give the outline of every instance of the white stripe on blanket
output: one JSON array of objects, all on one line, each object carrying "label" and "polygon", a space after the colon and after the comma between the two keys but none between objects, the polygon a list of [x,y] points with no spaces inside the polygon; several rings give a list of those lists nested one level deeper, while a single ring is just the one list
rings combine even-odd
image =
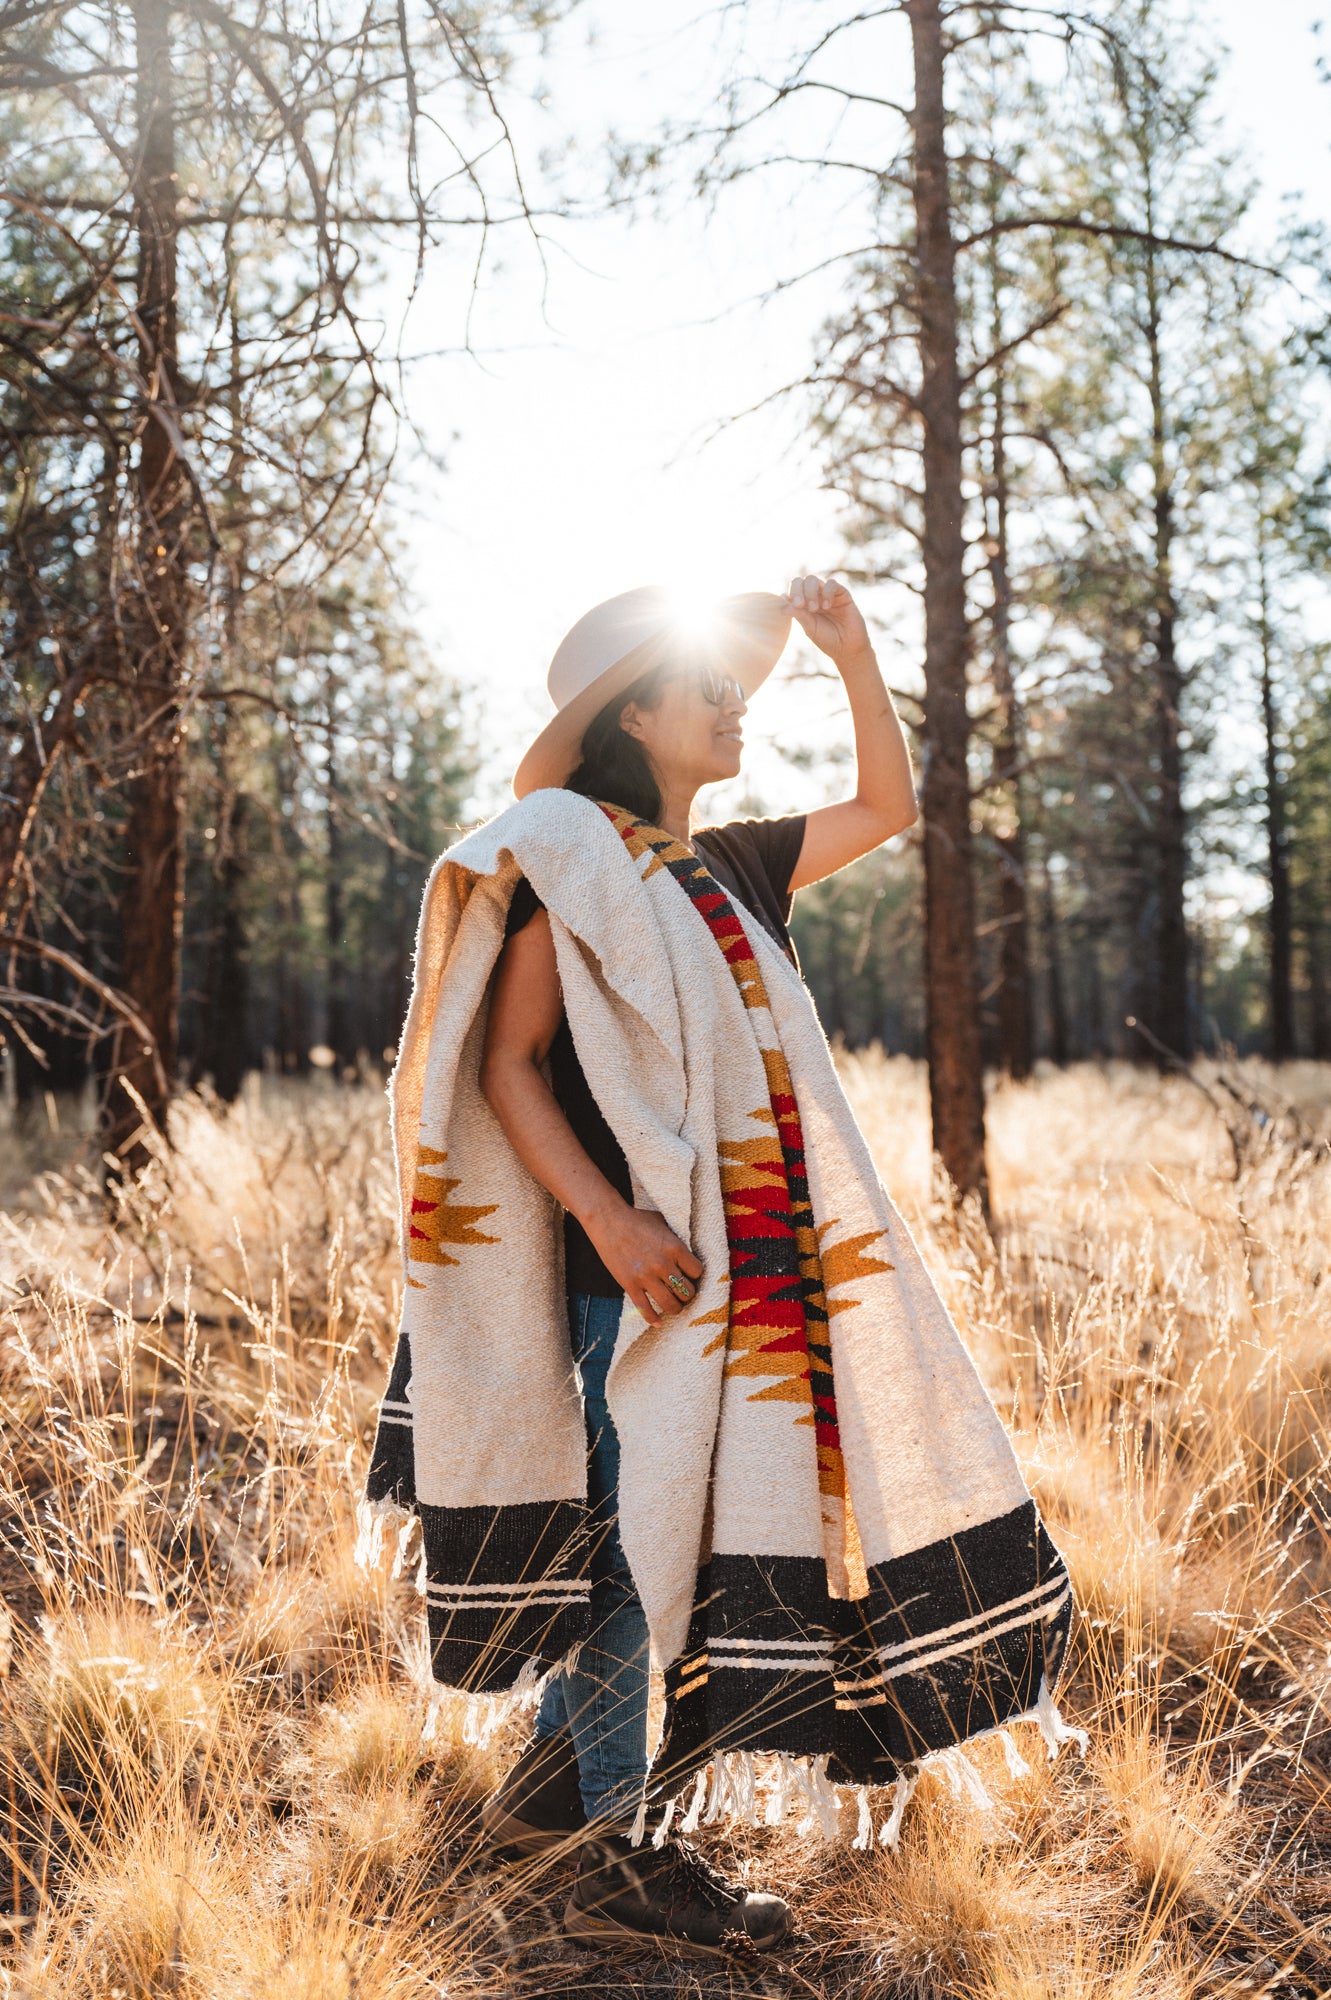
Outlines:
[{"label": "white stripe on blanket", "polygon": [[[874,1692],[888,1681],[920,1670],[938,1661],[978,1647],[1022,1625],[1044,1622],[1062,1608],[1071,1593],[1062,1578],[1054,1580],[1059,1593],[1053,1601],[996,1624],[988,1623],[947,1647],[932,1646],[935,1635],[919,1640],[917,1647],[932,1647],[880,1673],[833,1683],[837,1695],[866,1695],[871,1703],[884,1699]],[[711,1669],[732,1668],[754,1671],[832,1672],[833,1656],[828,1652],[798,1654],[793,1647],[760,1655],[749,1647],[779,1648],[781,1642],[716,1639],[707,1646],[707,1664]],[[1010,1606],[1004,1604],[985,1616],[990,1620]],[[1027,1593],[1009,1603],[1022,1603],[1036,1594]],[[974,1626],[980,1621],[972,1619],[963,1623]],[[884,1658],[889,1648],[878,1655]]]},{"label": "white stripe on blanket", "polygon": [[717,1637],[708,1641],[710,1647],[752,1651],[770,1651],[815,1653],[822,1657],[826,1650],[816,1642],[805,1642],[797,1640],[771,1640]]},{"label": "white stripe on blanket", "polygon": [[1066,1577],[1056,1575],[1030,1591],[990,1607],[986,1610],[922,1636],[877,1649],[875,1657],[884,1661],[954,1636],[1040,1598],[1065,1589]]},{"label": "white stripe on blanket", "polygon": [[566,1607],[579,1601],[565,1596],[534,1595],[517,1600],[458,1600],[440,1596],[430,1596],[427,1601],[436,1610],[454,1613],[482,1610],[499,1613],[514,1613],[534,1607]]},{"label": "white stripe on blanket", "polygon": [[543,1579],[537,1578],[523,1583],[483,1585],[444,1583],[431,1583],[428,1587],[429,1597],[469,1598],[478,1603],[529,1596],[538,1591],[575,1598],[589,1596],[591,1586],[588,1580]]},{"label": "white stripe on blanket", "polygon": [[869,1687],[922,1669],[942,1659],[957,1655],[1025,1624],[1042,1623],[1054,1616],[1071,1597],[1070,1587],[1065,1586],[1056,1600],[1045,1606],[1013,1618],[995,1627],[989,1627],[953,1644],[902,1662],[879,1675],[864,1678],[857,1685],[861,1687]]},{"label": "white stripe on blanket", "polygon": [[[926,1635],[878,1649],[874,1657],[884,1661],[906,1654],[922,1654],[928,1648],[927,1659],[909,1659],[890,1673],[861,1676],[852,1682],[835,1682],[837,1692],[851,1694],[882,1685],[887,1679],[992,1637],[995,1631],[1005,1632],[1028,1620],[1016,1618],[994,1628],[993,1621],[1052,1592],[1058,1593],[1054,1603],[1030,1612],[1029,1623],[1045,1619],[1067,1599],[1066,1579],[1059,1575],[1030,1591]],[[834,1658],[826,1649],[807,1642],[718,1637],[707,1642],[711,1664],[783,1671],[830,1671]],[[937,1642],[969,1630],[972,1636],[958,1645],[939,1649]]]}]

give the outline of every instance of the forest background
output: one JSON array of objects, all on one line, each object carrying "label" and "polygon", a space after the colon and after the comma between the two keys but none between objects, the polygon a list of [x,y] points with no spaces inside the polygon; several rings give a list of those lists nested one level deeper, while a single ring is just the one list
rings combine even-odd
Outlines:
[{"label": "forest background", "polygon": [[[930,1059],[935,1144],[958,1187],[983,1189],[983,1071],[1113,1054],[1170,1065],[1204,1049],[1331,1057],[1331,638],[1325,595],[1329,240],[1320,201],[1272,198],[1210,12],[1149,0],[1088,9],[740,4],[644,19],[582,5],[331,7],[138,0],[130,6],[0,5],[6,194],[0,228],[0,414],[6,453],[0,583],[5,1086],[21,1107],[91,1089],[109,1150],[137,1162],[141,1105],[159,1119],[173,1084],[206,1080],[231,1099],[249,1069],[375,1075],[392,1059],[424,871],[458,826],[500,805],[515,750],[541,717],[544,660],[584,604],[654,574],[713,591],[836,566],[863,592],[913,745],[925,811],[916,832],[799,899],[796,940],[829,1033]],[[793,810],[834,793],[848,775],[844,706],[816,662],[796,648],[749,730],[768,745],[713,812]],[[1293,104],[1323,113],[1314,16],[1281,21]],[[658,494],[643,461],[671,430]]]},{"label": "forest background", "polygon": [[[1331,1989],[1331,991],[1331,633],[1326,577],[1331,238],[1325,175],[1330,97],[1312,0],[1099,0],[1068,6],[964,0],[550,0],[0,0],[0,1407],[0,1995],[5,2000],[414,2000],[425,1991],[521,2000],[816,1994],[830,2000],[1321,2000]],[[1077,1615],[1057,1701],[1086,1748],[1060,1755],[1030,1720],[920,1768],[918,1792],[848,1793],[761,1755],[734,1820],[717,1765],[698,1838],[726,1870],[790,1895],[802,1928],[779,1965],[592,1954],[561,1931],[569,1855],[516,1865],[478,1838],[479,1807],[528,1734],[530,1688],[497,1702],[435,1685],[416,1554],[362,1508],[366,1463],[400,1311],[399,1201],[382,1086],[400,1024],[424,873],[457,828],[500,807],[557,638],[591,602],[654,576],[701,596],[836,568],[862,597],[910,735],[923,812],[908,834],[796,901],[796,939],[857,1120],[985,1383],[1072,1579]],[[847,709],[825,664],[797,644],[752,709],[746,777],[705,802],[712,814],[805,809],[849,784]]]}]

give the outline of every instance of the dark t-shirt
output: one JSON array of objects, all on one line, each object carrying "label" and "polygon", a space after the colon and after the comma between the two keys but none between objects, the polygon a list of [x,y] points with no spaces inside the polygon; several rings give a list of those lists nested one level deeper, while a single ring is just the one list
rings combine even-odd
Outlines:
[{"label": "dark t-shirt", "polygon": [[[792,896],[789,886],[803,844],[805,816],[795,815],[778,818],[740,820],[698,831],[692,844],[718,882],[743,905],[793,961],[794,953],[788,930]],[[592,1160],[626,1201],[632,1201],[630,1174],[625,1156],[598,1106],[577,1056],[565,1016],[549,1046],[551,1088],[573,1131]],[[564,1227],[566,1284],[569,1291],[616,1298],[623,1294],[576,1219],[566,1214]],[[529,882],[522,877],[513,893],[506,925],[506,937],[522,929],[542,906]]]}]

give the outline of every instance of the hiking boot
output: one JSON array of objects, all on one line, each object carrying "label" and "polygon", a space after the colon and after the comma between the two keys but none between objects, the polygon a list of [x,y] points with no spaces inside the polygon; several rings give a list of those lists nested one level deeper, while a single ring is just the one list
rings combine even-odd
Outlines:
[{"label": "hiking boot", "polygon": [[610,1830],[594,1834],[583,1843],[575,1885],[563,1917],[566,1934],[588,1944],[665,1943],[692,1954],[718,1957],[737,1949],[767,1951],[779,1945],[792,1931],[791,1909],[779,1896],[749,1891],[743,1884],[727,1881],[686,1841],[671,1838],[660,1850],[632,1845],[625,1832]]},{"label": "hiking boot", "polygon": [[587,1822],[578,1784],[578,1764],[571,1734],[566,1730],[530,1743],[482,1810],[482,1830],[494,1843],[529,1855],[564,1847],[571,1851]]}]

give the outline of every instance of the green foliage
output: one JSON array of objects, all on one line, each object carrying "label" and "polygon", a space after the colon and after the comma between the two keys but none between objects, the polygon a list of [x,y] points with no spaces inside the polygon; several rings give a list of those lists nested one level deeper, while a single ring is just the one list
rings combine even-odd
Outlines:
[{"label": "green foliage", "polygon": [[921,1055],[924,1041],[920,906],[921,880],[916,851],[881,849],[797,896],[791,928],[804,977],[814,994],[825,1032],[853,1048],[877,1042],[890,1054]]},{"label": "green foliage", "polygon": [[[210,1074],[228,1096],[252,1063],[304,1072],[312,1048],[329,1051],[339,1070],[383,1062],[404,1017],[417,915],[428,866],[454,836],[475,771],[459,688],[432,660],[400,613],[393,573],[376,560],[345,560],[336,578],[276,630],[269,630],[254,604],[246,613],[244,674],[256,700],[230,700],[205,712],[197,729],[191,860],[187,907],[184,1043],[194,1075]],[[273,689],[281,693],[280,713],[268,704]]]},{"label": "green foliage", "polygon": [[[1325,399],[1311,381],[1316,342],[1289,286],[1246,261],[1253,184],[1218,120],[1218,55],[1206,23],[1174,0],[1117,0],[1096,30],[1083,23],[1059,64],[997,18],[949,56],[950,147],[967,474],[968,602],[973,640],[971,757],[984,1019],[988,1053],[999,1060],[1004,983],[1022,972],[1003,942],[1019,920],[1039,1052],[1142,1054],[1125,1017],[1161,1018],[1183,981],[1166,948],[1171,897],[1191,925],[1189,1016],[1194,1034],[1262,1046],[1268,927],[1259,912],[1274,788],[1263,771],[1263,729],[1273,730],[1275,768],[1289,791],[1288,858],[1300,883],[1316,877],[1316,862],[1294,852],[1310,840],[1291,728],[1311,670],[1302,611],[1325,560]],[[813,421],[831,484],[845,496],[853,574],[896,587],[923,585],[916,302],[907,178],[885,171],[875,185],[874,251],[858,260],[815,367]],[[1326,1034],[1316,1027],[1316,890],[1296,896],[1295,999],[1301,1045]],[[1322,254],[1304,233],[1296,245],[1251,251],[1264,264],[1296,251],[1307,275]],[[845,952],[859,949],[851,908]],[[1274,689],[1263,715],[1263,673]]]},{"label": "green foliage", "polygon": [[[517,38],[548,29],[564,5],[331,7],[123,8],[92,1],[10,10],[0,21],[0,312],[0,423],[12,476],[0,501],[0,758],[18,781],[0,785],[0,925],[26,940],[11,985],[22,997],[0,1024],[21,1092],[78,1079],[109,1059],[111,1018],[70,965],[111,987],[133,983],[120,923],[126,883],[152,881],[165,946],[151,969],[159,1029],[172,1011],[176,793],[183,795],[188,863],[181,1004],[183,1068],[234,1092],[246,1064],[273,1050],[279,1064],[302,1066],[321,1040],[344,1066],[396,1036],[422,874],[460,810],[469,779],[453,683],[422,651],[402,610],[385,507],[400,424],[400,382],[382,308],[404,240],[423,257],[461,221],[481,222],[505,174],[504,204],[521,212],[522,194],[495,91]],[[144,538],[143,442],[164,410],[189,490],[186,528]],[[150,199],[169,245],[156,259],[166,300],[157,350],[143,329],[146,115],[171,166]],[[154,821],[160,852],[136,849],[128,806],[147,766],[167,809]],[[185,611],[166,649],[143,610],[168,572]],[[165,34],[166,119],[142,50]],[[480,164],[456,178],[453,126]]]},{"label": "green foliage", "polygon": [[1309,1022],[1310,1053],[1324,1060],[1331,1059],[1331,648],[1310,648],[1303,661],[1302,683],[1289,727],[1289,769],[1287,795],[1290,830],[1292,892],[1296,926],[1303,943]]}]

